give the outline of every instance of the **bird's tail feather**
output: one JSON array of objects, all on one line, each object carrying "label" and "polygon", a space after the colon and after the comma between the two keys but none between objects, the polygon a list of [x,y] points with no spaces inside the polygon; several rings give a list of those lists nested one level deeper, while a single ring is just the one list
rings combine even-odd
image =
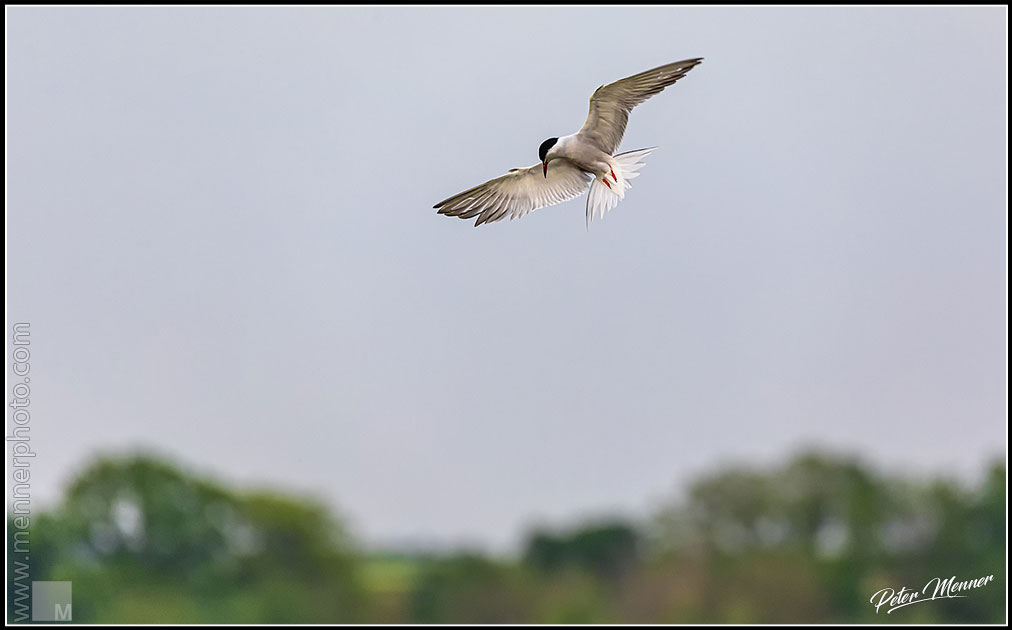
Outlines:
[{"label": "bird's tail feather", "polygon": [[607,184],[601,178],[595,177],[591,184],[586,210],[586,219],[588,230],[590,223],[596,215],[603,218],[604,214],[614,208],[620,200],[624,198],[625,190],[631,188],[630,180],[640,175],[639,170],[645,163],[638,161],[654,151],[658,147],[649,147],[620,154],[613,156],[610,162],[611,168],[614,172],[615,181],[611,181],[611,172],[605,176],[610,180]]}]

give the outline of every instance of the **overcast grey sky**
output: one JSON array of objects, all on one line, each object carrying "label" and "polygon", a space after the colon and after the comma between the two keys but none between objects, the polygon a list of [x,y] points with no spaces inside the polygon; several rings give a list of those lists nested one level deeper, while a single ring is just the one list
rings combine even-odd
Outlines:
[{"label": "overcast grey sky", "polygon": [[[420,540],[510,545],[528,524],[606,513],[645,514],[694,475],[730,460],[773,461],[808,443],[854,452],[887,469],[977,475],[988,456],[1005,456],[1007,401],[1007,7],[963,8],[397,8],[13,8],[7,16],[7,320],[31,322],[33,484],[34,498],[51,501],[93,454],[148,447],[225,481],[298,489],[327,499],[368,542]],[[585,230],[584,198],[483,228],[435,214],[433,203],[515,167],[535,164],[541,141],[578,130],[595,87],[657,65],[695,56],[706,57],[686,78],[634,110],[621,150],[659,145],[620,206]]]}]

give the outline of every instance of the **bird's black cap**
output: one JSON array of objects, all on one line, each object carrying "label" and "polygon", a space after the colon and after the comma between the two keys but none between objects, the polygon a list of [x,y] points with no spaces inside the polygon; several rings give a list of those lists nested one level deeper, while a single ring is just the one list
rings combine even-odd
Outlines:
[{"label": "bird's black cap", "polygon": [[547,152],[557,143],[558,139],[559,138],[549,138],[542,143],[539,148],[539,159],[544,163]]}]

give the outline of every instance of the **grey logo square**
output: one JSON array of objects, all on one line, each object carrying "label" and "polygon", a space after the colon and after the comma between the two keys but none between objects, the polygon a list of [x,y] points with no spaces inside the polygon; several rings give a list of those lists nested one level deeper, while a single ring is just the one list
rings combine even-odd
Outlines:
[{"label": "grey logo square", "polygon": [[32,581],[32,621],[72,621],[72,582],[68,581],[61,582],[49,581]]}]

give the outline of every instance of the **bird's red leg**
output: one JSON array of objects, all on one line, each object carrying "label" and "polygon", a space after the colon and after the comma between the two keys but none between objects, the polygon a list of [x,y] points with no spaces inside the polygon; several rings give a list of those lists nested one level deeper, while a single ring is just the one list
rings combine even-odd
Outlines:
[{"label": "bird's red leg", "polygon": [[617,182],[617,178],[614,172],[613,167],[610,166],[611,175],[613,179],[613,180]]},{"label": "bird's red leg", "polygon": [[611,184],[607,181],[606,177],[603,177],[602,180],[609,188],[610,190],[611,188]]}]

